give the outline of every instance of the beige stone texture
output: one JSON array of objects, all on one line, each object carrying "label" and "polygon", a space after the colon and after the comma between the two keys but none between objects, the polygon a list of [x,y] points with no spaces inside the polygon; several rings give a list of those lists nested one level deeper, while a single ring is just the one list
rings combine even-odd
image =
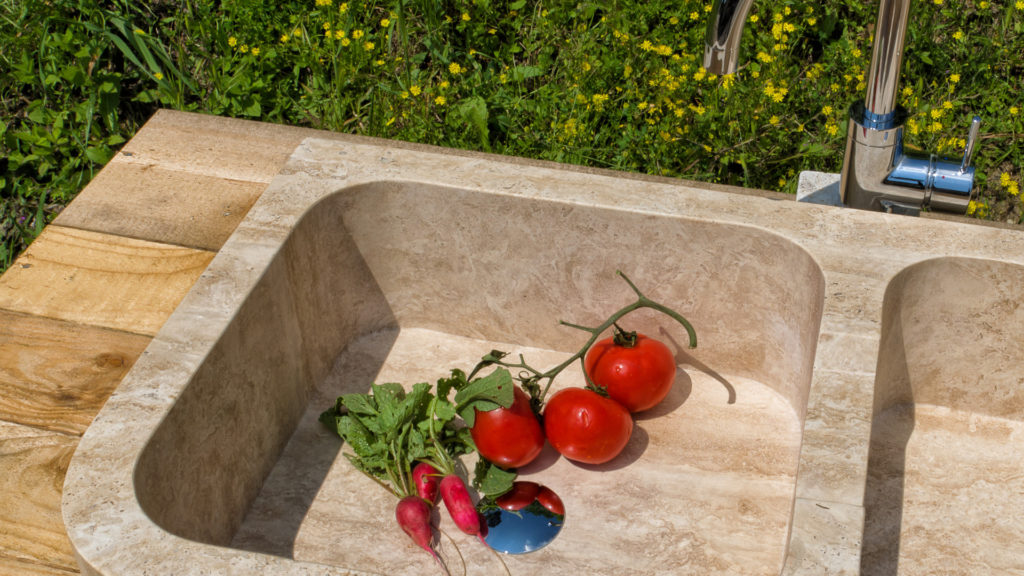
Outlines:
[{"label": "beige stone texture", "polygon": [[[432,573],[438,568],[392,524],[392,497],[350,467],[339,443],[315,419],[341,392],[365,390],[372,381],[433,381],[455,366],[468,367],[493,347],[523,353],[543,366],[558,363],[581,345],[581,335],[556,321],[595,324],[633,298],[614,271],[622,269],[651,297],[685,314],[698,330],[698,347],[686,349],[685,331],[664,316],[644,311],[629,317],[631,326],[667,341],[677,351],[677,383],[666,405],[637,419],[631,444],[619,459],[599,467],[576,466],[549,452],[523,474],[556,488],[567,505],[567,528],[552,545],[537,554],[502,560],[449,528],[438,548],[454,574],[516,574],[820,574],[934,573],[949,532],[938,530],[936,518],[961,517],[972,560],[1002,575],[1021,571],[1011,539],[1024,540],[1024,524],[998,505],[999,486],[1020,492],[1021,361],[1024,326],[1017,304],[1024,299],[1024,235],[1016,231],[803,204],[677,182],[361,140],[308,138],[299,144],[84,434],[64,484],[63,514],[83,572],[94,574],[252,574]],[[558,386],[579,385],[579,376],[567,373]],[[883,487],[894,483],[903,486],[897,500]]]}]

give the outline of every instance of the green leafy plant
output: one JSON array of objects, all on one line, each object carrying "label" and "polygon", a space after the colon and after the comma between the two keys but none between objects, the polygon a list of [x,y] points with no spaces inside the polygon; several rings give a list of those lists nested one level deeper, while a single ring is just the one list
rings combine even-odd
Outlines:
[{"label": "green leafy plant", "polygon": [[[0,78],[3,115],[2,216],[4,266],[35,235],[37,213],[45,225],[158,106],[570,163],[791,192],[801,170],[840,171],[845,140],[847,106],[864,96],[876,4],[843,0],[825,5],[804,0],[755,4],[745,28],[739,72],[729,77],[714,77],[701,69],[704,30],[710,5],[702,0],[542,2],[531,0],[349,0],[228,0],[218,3],[172,0],[138,4],[121,0],[0,0],[0,64],[12,72]],[[908,147],[958,157],[971,116],[982,115],[982,135],[976,150],[978,200],[970,208],[973,217],[1022,223],[1021,179],[1024,76],[1018,56],[1024,48],[1024,2],[935,0],[913,5],[903,66],[901,102],[912,115],[906,130]]]}]

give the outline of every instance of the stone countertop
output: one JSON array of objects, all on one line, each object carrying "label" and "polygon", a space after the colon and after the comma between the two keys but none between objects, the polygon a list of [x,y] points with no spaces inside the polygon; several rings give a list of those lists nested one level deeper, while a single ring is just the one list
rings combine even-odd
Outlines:
[{"label": "stone countertop", "polygon": [[[54,574],[77,572],[78,566],[61,518],[61,490],[71,457],[88,425],[262,194],[292,155],[304,140],[307,147],[326,146],[305,139],[310,137],[373,145],[374,150],[426,149],[422,146],[163,110],[154,116],[78,197],[0,279],[0,460],[4,485],[0,513],[0,572]],[[1018,236],[971,226],[942,227],[916,219],[898,219],[812,206],[795,210],[775,203],[712,192],[740,192],[784,201],[792,197],[702,184],[692,186],[684,199],[672,194],[679,181],[488,156],[489,162],[530,165],[565,187],[557,193],[585,197],[591,190],[573,189],[571,171],[656,183],[661,194],[642,202],[668,202],[678,214],[786,230],[811,251],[824,270],[827,294],[807,418],[794,513],[797,520],[789,552],[792,571],[814,564],[812,549],[850,549],[838,562],[842,573],[854,573],[857,547],[850,547],[845,529],[861,524],[866,446],[853,441],[867,435],[871,418],[870,394],[878,345],[882,295],[887,280],[910,264],[941,256],[990,257],[1019,263]],[[870,247],[870,255],[850,253],[853,243]],[[444,150],[447,156],[483,157],[474,153]],[[823,535],[841,539],[845,544],[823,542]],[[624,188],[649,190],[649,186],[626,184]],[[851,403],[844,399],[855,392],[861,400]]]},{"label": "stone countertop", "polygon": [[[0,574],[65,574],[79,571],[61,516],[60,505],[64,476],[79,439],[101,407],[299,143],[308,136],[362,142],[376,140],[315,130],[164,110],[158,111],[78,196],[0,278],[0,471]],[[408,143],[388,142],[394,147],[425,148]],[[509,162],[545,163],[506,157]],[[641,175],[629,175],[635,179],[665,180]],[[738,191],[726,186],[710,186],[714,189]]]}]

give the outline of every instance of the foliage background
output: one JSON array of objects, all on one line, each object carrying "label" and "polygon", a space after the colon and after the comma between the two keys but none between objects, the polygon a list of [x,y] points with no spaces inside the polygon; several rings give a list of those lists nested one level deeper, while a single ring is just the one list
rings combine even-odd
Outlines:
[{"label": "foliage background", "polygon": [[[849,103],[863,97],[877,4],[860,0],[756,2],[745,29],[740,72],[728,77],[713,77],[700,68],[708,0],[393,0],[389,1],[285,0],[160,0],[143,4],[124,0],[0,0],[0,272],[40,232],[159,106],[555,161],[793,192],[800,170],[840,171]],[[971,116],[982,115],[982,134],[975,156],[979,197],[969,210],[973,217],[1021,224],[1022,119],[1024,0],[928,0],[912,5],[900,101],[913,115],[907,126],[908,147],[959,157]]]}]

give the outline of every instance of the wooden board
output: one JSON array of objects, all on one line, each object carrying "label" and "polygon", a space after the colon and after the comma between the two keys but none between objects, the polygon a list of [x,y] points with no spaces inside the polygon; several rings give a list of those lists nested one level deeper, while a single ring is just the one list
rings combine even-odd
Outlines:
[{"label": "wooden board", "polygon": [[11,559],[8,567],[14,565],[13,560],[43,567],[77,571],[77,566],[70,541],[66,534],[60,511],[61,490],[69,462],[78,441],[77,437],[8,423],[0,422],[0,556]]},{"label": "wooden board", "polygon": [[150,341],[150,337],[0,310],[0,420],[66,433],[81,435]]},{"label": "wooden board", "polygon": [[0,556],[0,576],[67,576],[80,573],[78,570],[71,570],[64,567],[51,566],[33,561],[27,561],[9,557]]},{"label": "wooden board", "polygon": [[0,279],[0,308],[19,312],[153,336],[213,258],[215,253],[51,225],[39,237]]},{"label": "wooden board", "polygon": [[110,162],[160,166],[166,169],[177,170],[234,180],[268,183],[279,171],[298,144],[305,138],[311,136],[325,136],[325,132],[272,124],[161,110],[150,119]]},{"label": "wooden board", "polygon": [[107,166],[96,177],[56,219],[55,223],[59,225],[209,250],[218,250],[231,234],[265,188],[266,183],[227,179],[177,170],[171,170],[152,165],[114,162]]}]

